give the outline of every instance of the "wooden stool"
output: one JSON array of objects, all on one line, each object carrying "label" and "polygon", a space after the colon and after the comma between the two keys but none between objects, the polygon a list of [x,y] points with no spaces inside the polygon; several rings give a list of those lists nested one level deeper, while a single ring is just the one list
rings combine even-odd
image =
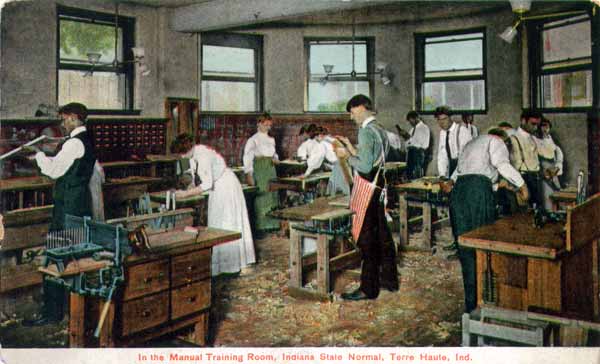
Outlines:
[{"label": "wooden stool", "polygon": [[550,325],[546,322],[532,320],[527,317],[527,312],[506,309],[487,307],[477,309],[470,313],[464,313],[462,317],[462,346],[467,347],[471,345],[471,340],[472,336],[477,336],[477,346],[485,346],[485,338],[497,339],[532,346],[547,346],[553,342],[552,331]]},{"label": "wooden stool", "polygon": [[[360,255],[357,249],[346,251],[342,245],[339,255],[330,258],[330,242],[334,242],[340,237],[349,236],[349,225],[345,228],[338,224],[342,220],[351,218],[352,212],[348,209],[341,209],[313,216],[311,220],[312,225],[307,226],[302,223],[294,223],[290,225],[290,280],[288,286],[288,290],[291,296],[302,298],[310,298],[325,301],[329,301],[330,279],[330,272],[340,270],[357,261]],[[308,257],[303,260],[302,253],[302,244],[303,238],[314,238],[317,242],[316,262],[317,270],[317,290],[303,288],[303,268],[313,264]]]}]

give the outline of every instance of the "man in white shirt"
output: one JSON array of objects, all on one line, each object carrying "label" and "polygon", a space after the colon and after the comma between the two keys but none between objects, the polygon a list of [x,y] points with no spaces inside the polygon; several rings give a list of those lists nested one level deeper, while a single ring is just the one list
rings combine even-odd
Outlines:
[{"label": "man in white shirt", "polygon": [[[71,103],[59,108],[59,114],[62,119],[62,126],[67,138],[55,157],[49,157],[35,147],[27,147],[37,152],[33,157],[41,172],[55,181],[53,192],[53,207],[50,231],[64,230],[65,218],[67,214],[77,216],[92,216],[91,195],[89,185],[94,169],[96,159],[91,138],[84,125],[88,112],[84,104],[77,103]],[[59,322],[64,316],[65,300],[64,289],[46,278],[44,284],[44,301],[41,318],[37,320],[24,320],[24,326],[36,326]]]},{"label": "man in white shirt", "polygon": [[409,180],[423,177],[427,168],[427,155],[430,143],[430,129],[421,119],[419,115],[416,111],[411,111],[406,115],[406,119],[412,127],[408,133],[396,125],[396,127],[400,135],[407,140],[407,171]]},{"label": "man in white shirt", "polygon": [[477,137],[479,134],[478,128],[474,125],[474,116],[473,114],[463,113],[461,117],[462,117],[462,121],[464,126],[468,130],[472,137],[473,138]]},{"label": "man in white shirt", "polygon": [[511,163],[521,174],[526,183],[531,195],[530,204],[540,206],[542,201],[541,196],[541,187],[540,164],[537,145],[534,138],[534,134],[536,134],[542,118],[542,114],[536,111],[524,110],[521,115],[521,121],[520,126],[510,138],[511,142]]},{"label": "man in white shirt", "polygon": [[[500,129],[496,128],[489,131],[489,135],[481,135],[471,141],[467,144],[459,157],[458,166],[451,176],[451,180],[441,187],[448,193],[451,189],[450,202],[450,218],[454,237],[457,241],[459,236],[483,225],[490,224],[496,220],[496,206],[494,192],[494,185],[500,175],[510,183],[519,189],[517,194],[521,200],[528,200],[528,190],[524,180],[515,168],[510,163],[508,150],[504,142],[507,138],[506,134]],[[458,256],[461,263],[465,296],[465,312],[469,313],[477,307],[476,294],[477,296],[475,253],[473,249],[458,247]]]},{"label": "man in white shirt", "polygon": [[459,124],[454,122],[451,118],[451,111],[449,107],[445,106],[441,106],[436,109],[434,115],[441,129],[438,145],[437,163],[438,169],[438,175],[441,177],[449,178],[454,171],[458,162],[458,159],[465,145],[473,138],[467,129]]}]

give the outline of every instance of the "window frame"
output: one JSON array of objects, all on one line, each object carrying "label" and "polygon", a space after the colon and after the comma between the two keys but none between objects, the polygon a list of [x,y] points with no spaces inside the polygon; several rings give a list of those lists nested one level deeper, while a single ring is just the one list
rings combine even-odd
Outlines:
[{"label": "window frame", "polygon": [[[420,114],[430,115],[434,114],[435,110],[423,110],[423,101],[422,99],[423,85],[428,82],[470,81],[483,80],[484,84],[484,99],[485,105],[484,109],[477,110],[459,109],[452,109],[452,113],[463,114],[484,115],[488,113],[489,107],[488,99],[487,40],[487,31],[486,27],[472,28],[434,32],[418,33],[414,33],[415,51],[415,108]],[[474,76],[454,76],[432,77],[425,77],[425,53],[426,39],[445,36],[453,36],[469,34],[472,33],[482,33],[482,75]],[[444,41],[444,43],[463,41],[470,38],[463,39]]]},{"label": "window frame", "polygon": [[[329,43],[333,44],[348,43],[352,43],[352,37],[305,37],[304,40],[306,74],[305,81],[305,92],[304,113],[313,114],[343,114],[347,112],[343,111],[315,111],[309,110],[310,97],[309,90],[309,86],[311,82],[310,56],[310,45],[315,42],[320,43]],[[376,104],[375,85],[375,79],[374,75],[375,67],[375,37],[369,36],[363,37],[354,37],[354,41],[366,42],[366,55],[367,59],[366,68],[367,74],[363,77],[357,77],[353,78],[349,76],[343,77],[337,77],[333,80],[328,80],[328,82],[345,81],[365,81],[369,82],[369,97],[374,105]],[[336,74],[335,70],[331,73]]]},{"label": "window frame", "polygon": [[198,85],[200,97],[199,101],[202,106],[202,81],[209,81],[234,82],[249,82],[249,78],[241,77],[213,76],[205,76],[203,73],[203,45],[238,48],[249,49],[254,49],[254,58],[255,76],[252,82],[256,85],[255,90],[255,110],[238,111],[224,110],[212,111],[214,110],[205,110],[206,112],[217,113],[261,113],[264,109],[264,68],[263,45],[263,35],[220,32],[207,32],[200,35],[199,50],[200,54],[198,68],[199,78]]},{"label": "window frame", "polygon": [[131,50],[135,45],[135,18],[119,15],[118,18],[118,26],[121,28],[122,40],[121,48],[123,49],[122,62],[117,68],[110,65],[102,65],[94,66],[90,65],[69,63],[61,63],[60,48],[60,25],[61,19],[66,19],[83,23],[110,25],[113,28],[115,24],[115,14],[100,12],[84,9],[75,8],[57,5],[57,38],[56,61],[57,66],[56,73],[56,99],[58,104],[59,94],[59,74],[61,70],[110,72],[119,75],[124,75],[125,79],[125,92],[124,109],[88,109],[90,115],[139,115],[141,110],[134,110],[135,80],[135,67],[133,55]]},{"label": "window frame", "polygon": [[[598,53],[594,35],[594,23],[597,16],[593,16],[590,12],[580,9],[582,14],[571,15],[534,21],[527,24],[527,40],[529,45],[530,53],[528,57],[529,69],[530,103],[531,108],[546,113],[579,113],[591,111],[595,104],[595,101],[600,90],[596,85],[594,71],[595,65],[600,64],[598,61]],[[544,63],[543,60],[543,43],[542,38],[544,30],[558,28],[569,25],[580,23],[586,21],[590,21],[590,64],[585,64],[573,65],[553,68],[549,70],[543,70]],[[589,70],[592,74],[592,103],[588,106],[550,107],[543,107],[542,95],[541,90],[543,76],[579,71],[584,71]],[[574,21],[569,21],[564,24],[556,25],[544,29],[545,24],[572,18],[580,17],[587,14],[587,18]],[[588,58],[588,57],[569,59],[566,60],[574,60]]]}]

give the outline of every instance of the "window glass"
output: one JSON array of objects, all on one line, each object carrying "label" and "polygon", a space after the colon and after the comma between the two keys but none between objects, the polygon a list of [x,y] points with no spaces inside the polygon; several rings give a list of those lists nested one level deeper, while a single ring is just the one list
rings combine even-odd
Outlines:
[{"label": "window glass", "polygon": [[255,111],[256,99],[256,84],[248,82],[211,81],[202,81],[202,109],[213,111]]},{"label": "window glass", "polygon": [[202,58],[203,64],[203,76],[255,77],[255,65],[254,50],[250,49],[227,47],[205,45],[203,48],[203,54]]},{"label": "window glass", "polygon": [[357,94],[369,94],[369,81],[339,81],[337,82],[328,82],[324,84],[320,82],[310,82],[309,87],[309,110],[319,112],[346,112],[346,104],[351,97]]}]

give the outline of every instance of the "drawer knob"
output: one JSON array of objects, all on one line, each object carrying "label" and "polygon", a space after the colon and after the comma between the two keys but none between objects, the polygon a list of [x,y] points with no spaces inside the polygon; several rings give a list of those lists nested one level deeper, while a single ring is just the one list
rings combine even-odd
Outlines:
[{"label": "drawer knob", "polygon": [[151,278],[153,277],[145,277],[143,280],[144,283],[147,284],[151,283],[153,279]]},{"label": "drawer knob", "polygon": [[142,312],[141,316],[145,318],[149,317],[151,313],[150,311],[146,310]]},{"label": "drawer knob", "polygon": [[188,302],[192,303],[196,301],[196,296],[191,296],[193,297],[188,297]]},{"label": "drawer knob", "polygon": [[187,269],[188,271],[192,271],[196,268],[193,266],[188,266]]},{"label": "drawer knob", "polygon": [[158,277],[160,279],[162,279],[164,276],[164,272],[160,271],[162,272],[159,272]]}]

